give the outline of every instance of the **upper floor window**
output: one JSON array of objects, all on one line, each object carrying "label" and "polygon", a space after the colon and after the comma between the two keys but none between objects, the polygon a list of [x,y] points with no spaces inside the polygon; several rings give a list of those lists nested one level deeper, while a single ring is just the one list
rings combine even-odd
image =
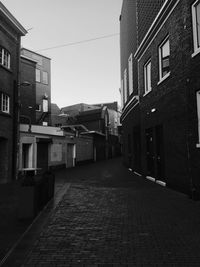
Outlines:
[{"label": "upper floor window", "polygon": [[43,112],[48,112],[48,100],[47,99],[43,99]]},{"label": "upper floor window", "polygon": [[159,47],[159,77],[160,81],[161,81],[168,76],[169,76],[170,72],[170,63],[169,65],[170,50],[169,37],[167,37],[161,44]]},{"label": "upper floor window", "polygon": [[200,0],[197,0],[192,6],[192,13],[193,29],[193,34],[194,48],[194,52],[195,54],[199,52],[200,52]]},{"label": "upper floor window", "polygon": [[1,112],[9,113],[10,111],[10,97],[7,95],[3,93],[0,93],[0,108]]},{"label": "upper floor window", "polygon": [[132,54],[131,54],[128,60],[128,71],[129,85],[129,94],[131,95],[133,91],[133,58]]},{"label": "upper floor window", "polygon": [[123,109],[124,103],[124,89],[123,80],[122,78],[121,83],[120,93],[121,95],[121,106]]},{"label": "upper floor window", "polygon": [[0,64],[6,67],[6,68],[10,69],[10,53],[5,49],[1,47],[0,48]]},{"label": "upper floor window", "polygon": [[144,82],[145,94],[146,94],[151,91],[151,60],[149,60],[144,66]]},{"label": "upper floor window", "polygon": [[42,73],[42,81],[44,84],[48,84],[48,73],[44,71]]},{"label": "upper floor window", "polygon": [[127,100],[128,89],[128,85],[127,81],[128,83],[127,78],[127,69],[125,69],[124,74],[124,100],[125,104]]},{"label": "upper floor window", "polygon": [[41,78],[40,71],[39,69],[36,69],[36,82],[41,82]]}]

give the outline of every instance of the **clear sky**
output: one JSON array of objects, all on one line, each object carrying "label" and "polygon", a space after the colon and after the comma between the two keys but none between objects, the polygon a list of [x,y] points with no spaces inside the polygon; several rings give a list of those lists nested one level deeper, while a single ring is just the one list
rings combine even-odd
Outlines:
[{"label": "clear sky", "polygon": [[91,104],[96,103],[118,101],[120,105],[120,96],[119,92],[120,82],[120,64],[119,35],[94,41],[47,50],[42,50],[48,48],[109,35],[119,33],[119,17],[123,0],[25,0],[0,0],[7,8],[26,29],[30,29],[25,37],[22,38],[22,46],[35,51],[41,50],[39,53],[51,58],[51,82],[52,102],[58,104],[59,108],[69,105],[80,103],[86,103]]}]

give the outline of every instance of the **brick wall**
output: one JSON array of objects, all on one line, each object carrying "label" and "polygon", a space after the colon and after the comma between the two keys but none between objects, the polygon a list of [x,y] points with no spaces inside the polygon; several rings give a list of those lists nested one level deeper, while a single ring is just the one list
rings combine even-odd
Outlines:
[{"label": "brick wall", "polygon": [[165,1],[166,0],[155,0],[151,1],[147,0],[137,0],[137,4],[138,20],[138,47],[148,30],[154,20],[160,9]]},{"label": "brick wall", "polygon": [[6,114],[0,111],[0,159],[1,163],[0,170],[0,182],[7,182],[14,179],[15,170],[15,166],[17,151],[16,153],[17,143],[17,104],[16,106],[18,89],[17,86],[18,81],[19,61],[19,57],[20,37],[7,22],[4,21],[4,17],[0,14],[1,27],[0,28],[0,46],[6,49],[10,53],[11,57],[11,66],[10,71],[0,65],[0,91],[6,94],[10,97],[10,113]]},{"label": "brick wall", "polygon": [[[36,97],[35,78],[35,73],[36,63],[24,58],[21,58],[20,65],[21,63],[21,71],[20,75],[21,79],[20,94],[20,100],[21,104],[20,115],[24,115],[30,117],[31,121],[32,124],[36,124]],[[22,82],[26,81],[30,83],[30,85],[28,86],[24,86]],[[23,120],[27,125],[27,120]]]},{"label": "brick wall", "polygon": [[[123,4],[120,19],[120,44],[121,66],[121,80],[123,79],[124,71],[126,68],[128,71],[128,58],[132,52],[133,56],[137,48],[137,39],[136,26],[137,28],[136,21],[136,1],[123,0]],[[137,63],[134,59],[133,62],[133,86],[134,94],[137,94]]]}]

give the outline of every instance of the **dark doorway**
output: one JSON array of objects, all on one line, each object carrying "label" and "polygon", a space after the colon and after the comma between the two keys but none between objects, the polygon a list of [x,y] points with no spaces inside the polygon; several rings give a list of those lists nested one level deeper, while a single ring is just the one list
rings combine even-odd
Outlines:
[{"label": "dark doorway", "polygon": [[145,133],[146,135],[146,153],[147,171],[147,175],[152,176],[158,180],[160,180],[164,181],[164,150],[163,131],[163,126],[161,125],[157,125],[156,127],[152,128],[146,129]]},{"label": "dark doorway", "polygon": [[41,142],[38,142],[37,145],[37,168],[41,169],[38,171],[40,172],[44,172],[48,170],[48,143],[44,142],[45,143]]},{"label": "dark doorway", "polygon": [[0,183],[5,183],[7,181],[8,177],[8,140],[4,138],[0,138],[0,153],[1,157],[0,162]]},{"label": "dark doorway", "polygon": [[154,161],[155,157],[154,152],[154,143],[153,132],[153,128],[149,128],[151,129],[146,129],[145,133],[146,137],[146,154],[147,170],[147,175],[149,175],[155,177],[155,166]]},{"label": "dark doorway", "polygon": [[156,165],[157,179],[164,181],[164,150],[163,133],[163,126],[161,125],[157,125],[155,129],[156,151]]},{"label": "dark doorway", "polygon": [[67,146],[67,166],[68,168],[73,167],[74,167],[74,158],[75,160],[74,154],[75,144],[68,143]]},{"label": "dark doorway", "polygon": [[141,127],[137,126],[133,128],[133,169],[138,172],[141,172],[141,143],[140,132],[140,128]]}]

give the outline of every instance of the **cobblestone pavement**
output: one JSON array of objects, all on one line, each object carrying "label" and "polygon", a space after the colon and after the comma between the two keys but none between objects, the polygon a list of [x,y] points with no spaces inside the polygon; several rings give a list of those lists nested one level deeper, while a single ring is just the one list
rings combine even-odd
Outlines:
[{"label": "cobblestone pavement", "polygon": [[36,239],[34,243],[30,244],[28,252],[24,257],[22,266],[92,266],[117,266],[200,266],[200,203],[191,200],[185,195],[163,187],[136,175],[129,171],[120,163],[120,159],[115,159],[105,162],[92,164],[74,169],[58,172],[56,177],[64,177],[70,185],[62,199],[52,211]]}]

